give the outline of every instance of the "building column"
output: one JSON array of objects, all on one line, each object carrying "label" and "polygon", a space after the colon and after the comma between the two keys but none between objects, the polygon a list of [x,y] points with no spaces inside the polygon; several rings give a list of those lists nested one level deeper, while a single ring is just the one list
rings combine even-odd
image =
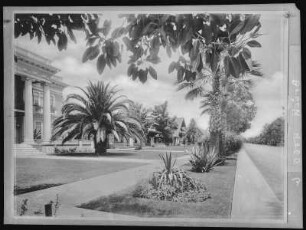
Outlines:
[{"label": "building column", "polygon": [[43,118],[44,120],[43,125],[44,123],[43,130],[43,142],[45,143],[49,143],[51,138],[51,119],[50,98],[50,87],[46,82],[44,85],[43,105]]},{"label": "building column", "polygon": [[32,80],[28,78],[26,78],[25,83],[24,95],[25,105],[25,110],[24,129],[24,142],[30,144],[34,144],[34,133],[33,128],[34,130],[33,121],[33,103],[32,84]]}]

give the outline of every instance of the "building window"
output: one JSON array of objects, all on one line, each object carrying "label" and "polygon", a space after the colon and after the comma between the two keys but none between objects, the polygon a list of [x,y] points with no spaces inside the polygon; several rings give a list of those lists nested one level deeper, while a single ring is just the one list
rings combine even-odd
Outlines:
[{"label": "building window", "polygon": [[36,106],[40,106],[39,93],[38,92],[34,92],[33,95],[33,105]]},{"label": "building window", "polygon": [[41,93],[36,91],[34,91],[33,94],[33,100],[34,112],[38,113],[42,113],[42,106],[43,98]]},{"label": "building window", "polygon": [[40,122],[35,122],[34,137],[35,141],[37,139],[41,139],[41,137],[42,123]]}]

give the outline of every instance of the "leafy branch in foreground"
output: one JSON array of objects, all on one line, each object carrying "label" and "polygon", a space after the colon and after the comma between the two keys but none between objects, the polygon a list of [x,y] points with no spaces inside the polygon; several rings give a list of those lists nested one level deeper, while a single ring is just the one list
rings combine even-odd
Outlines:
[{"label": "leafy branch in foreground", "polygon": [[130,14],[120,15],[123,23],[114,29],[110,20],[104,19],[102,15],[89,13],[63,14],[53,13],[49,14],[15,14],[15,37],[29,35],[32,40],[35,36],[40,43],[43,36],[49,44],[55,44],[60,51],[66,49],[69,39],[77,43],[74,31],[81,31],[85,34],[88,47],[85,51],[82,58],[83,62],[96,59],[98,72],[102,74],[106,66],[115,68],[121,61],[122,48],[120,44],[124,45],[127,51],[131,54],[129,58],[127,74],[134,79],[138,79],[142,82],[146,82],[149,73],[153,79],[157,79],[157,73],[153,66],[161,62],[159,52],[161,48],[165,49],[169,57],[178,50],[182,54],[178,61],[170,64],[168,73],[177,70],[177,78],[178,82],[194,80],[196,76],[200,75],[205,66],[209,67],[214,74],[220,67],[224,67],[226,76],[232,76],[237,78],[247,72],[258,76],[258,71],[254,69],[250,48],[257,48],[262,47],[256,39],[261,35],[258,30],[262,27],[259,21],[261,15],[253,14],[214,14],[210,13],[192,14]]}]

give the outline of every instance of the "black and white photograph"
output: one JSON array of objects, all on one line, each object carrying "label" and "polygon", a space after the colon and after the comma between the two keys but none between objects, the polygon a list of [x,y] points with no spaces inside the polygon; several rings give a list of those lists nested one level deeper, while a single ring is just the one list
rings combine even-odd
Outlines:
[{"label": "black and white photograph", "polygon": [[301,128],[300,70],[299,12],[295,5],[262,6],[252,8],[248,6],[214,7],[195,6],[191,7],[82,7],[40,8],[6,7],[4,24],[5,48],[5,99],[4,103],[6,136],[5,169],[5,207],[8,223],[27,224],[143,225],[162,226],[193,226],[302,227]]}]

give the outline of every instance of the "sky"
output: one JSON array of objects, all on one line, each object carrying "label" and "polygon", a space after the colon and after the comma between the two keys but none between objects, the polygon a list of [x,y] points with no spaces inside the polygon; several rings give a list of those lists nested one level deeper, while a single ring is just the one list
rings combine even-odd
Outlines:
[{"label": "sky", "polygon": [[[85,87],[89,81],[95,82],[101,80],[117,85],[122,89],[122,93],[132,100],[140,103],[149,108],[162,103],[167,100],[170,115],[180,117],[184,117],[187,125],[192,117],[195,119],[199,127],[207,130],[209,121],[209,115],[204,115],[200,116],[201,111],[199,108],[200,99],[191,100],[185,100],[185,91],[176,91],[175,81],[176,79],[176,71],[168,75],[168,67],[171,62],[178,59],[176,54],[169,59],[164,50],[160,50],[161,63],[155,66],[158,76],[157,80],[148,77],[148,81],[144,84],[138,81],[134,81],[127,76],[127,67],[126,60],[128,60],[128,55],[125,51],[122,58],[122,63],[115,68],[110,69],[106,67],[102,75],[99,75],[96,68],[96,60],[86,62],[82,63],[81,59],[86,47],[85,36],[80,32],[75,33],[77,39],[77,43],[70,41],[66,50],[62,51],[58,51],[57,47],[48,44],[43,40],[39,45],[35,37],[32,41],[28,36],[20,37],[15,40],[15,44],[31,51],[51,60],[51,64],[61,70],[57,75],[63,77],[63,81],[71,86],[63,90],[64,96],[77,91],[74,87]],[[256,116],[252,122],[250,129],[243,133],[243,136],[248,137],[258,135],[265,124],[270,122],[283,114],[284,99],[283,86],[284,82],[283,57],[283,51],[284,43],[282,37],[285,20],[283,16],[275,13],[271,14],[263,13],[260,20],[262,25],[261,32],[263,35],[257,39],[263,47],[251,49],[252,57],[261,64],[264,77],[255,80],[255,85],[252,91],[257,108],[257,112]],[[116,14],[107,12],[102,12],[105,19],[111,19],[113,27],[121,25],[122,21],[118,19]]]}]

